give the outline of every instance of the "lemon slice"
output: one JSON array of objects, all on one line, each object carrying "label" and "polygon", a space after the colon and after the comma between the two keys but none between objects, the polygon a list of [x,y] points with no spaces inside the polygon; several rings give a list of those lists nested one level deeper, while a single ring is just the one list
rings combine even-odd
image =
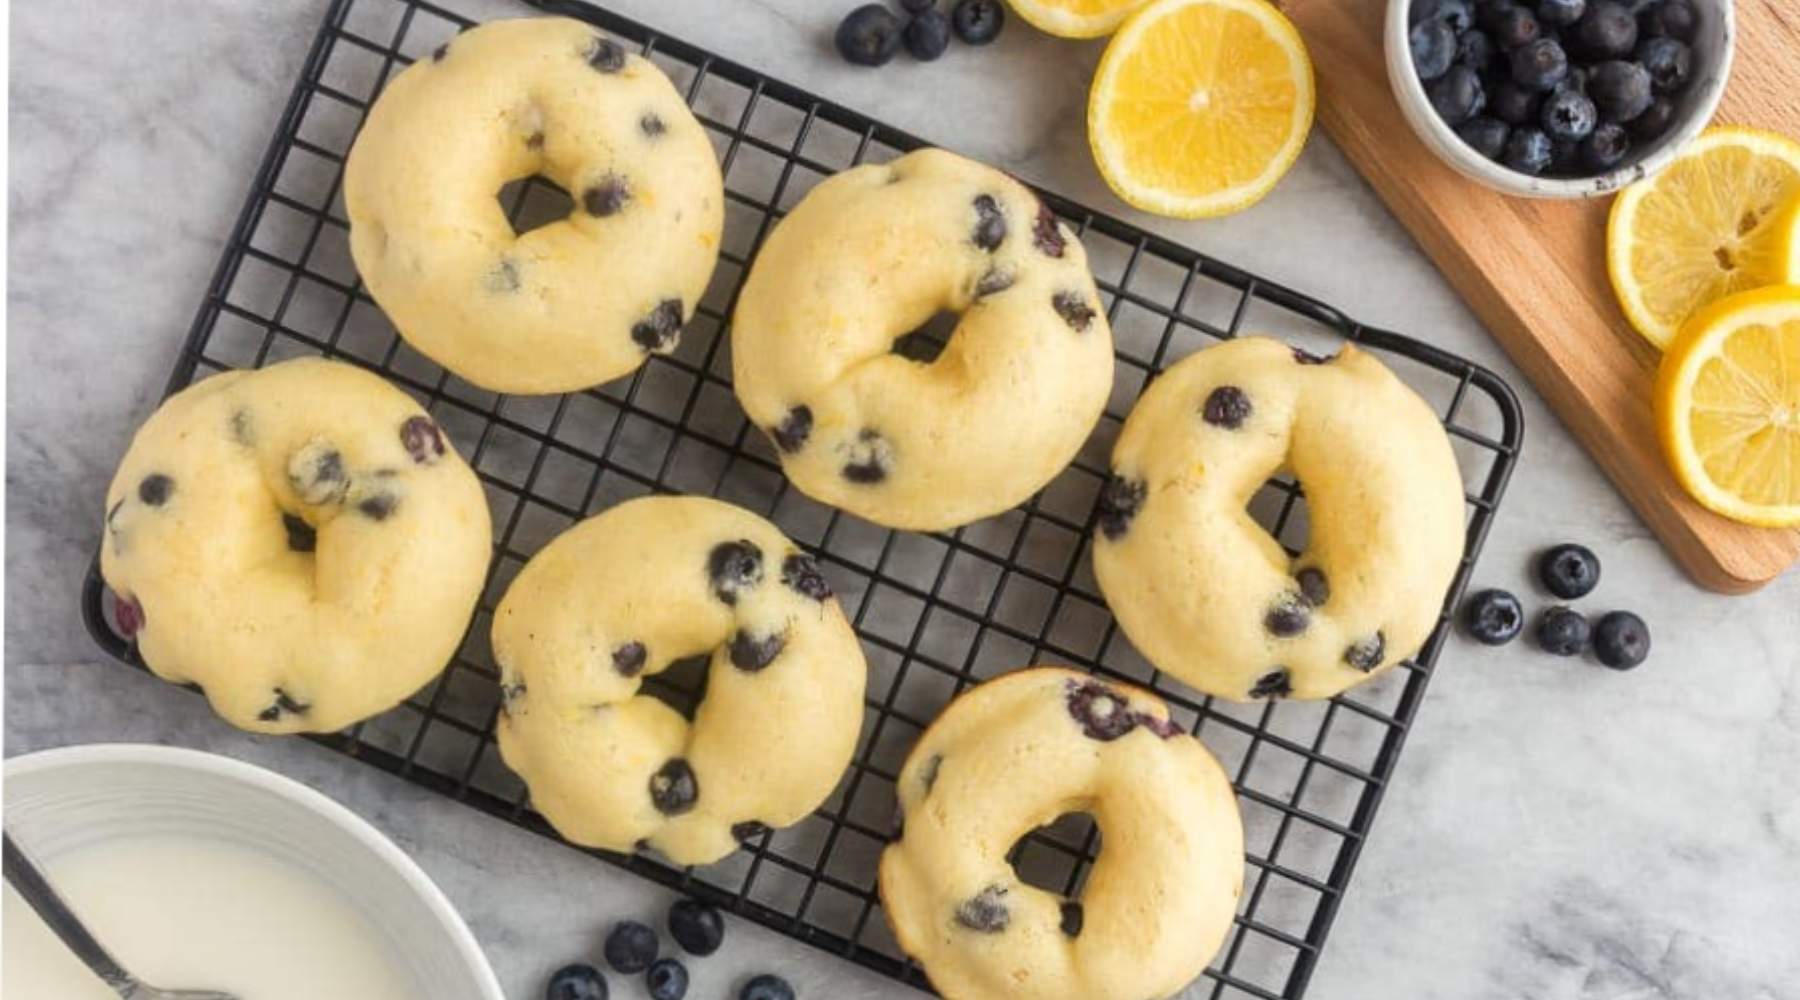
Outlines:
[{"label": "lemon slice", "polygon": [[1680,482],[1703,506],[1734,520],[1765,527],[1800,527],[1800,286],[1782,285],[1750,291],[1714,303],[1692,319],[1670,345],[1660,367],[1655,397],[1658,432],[1666,459]]},{"label": "lemon slice", "polygon": [[1113,190],[1129,204],[1149,212],[1182,218],[1211,217],[1240,210],[1263,198],[1294,163],[1312,125],[1315,103],[1314,75],[1301,37],[1287,18],[1264,0],[1156,0],[1132,13],[1109,43],[1096,74],[1088,107],[1089,140],[1100,171]]},{"label": "lemon slice", "polygon": [[1775,226],[1781,210],[1800,195],[1800,145],[1777,134],[1739,127],[1709,129],[1660,174],[1625,189],[1614,202],[1608,225],[1608,273],[1623,310],[1634,328],[1658,347],[1666,346],[1687,319],[1706,306],[1735,293],[1788,280],[1795,228]]},{"label": "lemon slice", "polygon": [[1009,4],[1024,20],[1046,33],[1065,38],[1093,38],[1112,33],[1132,10],[1143,4],[1144,0],[1008,0]]}]

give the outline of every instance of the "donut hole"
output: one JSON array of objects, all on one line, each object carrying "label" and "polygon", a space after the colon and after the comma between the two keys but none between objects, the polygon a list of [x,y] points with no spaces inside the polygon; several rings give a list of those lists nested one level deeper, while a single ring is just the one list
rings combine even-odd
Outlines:
[{"label": "donut hole", "polygon": [[575,202],[567,190],[542,174],[534,174],[509,182],[501,188],[497,195],[498,204],[508,219],[516,238],[571,216],[575,210]]},{"label": "donut hole", "polygon": [[933,363],[942,355],[961,320],[961,314],[950,311],[940,311],[923,325],[894,339],[890,349],[893,354],[924,364]]},{"label": "donut hole", "polygon": [[1009,850],[1006,858],[1021,882],[1070,902],[1079,902],[1086,881],[1100,852],[1100,832],[1093,816],[1084,810],[1060,814],[1056,819],[1025,834]]},{"label": "donut hole", "polygon": [[712,656],[710,652],[679,658],[654,674],[645,676],[642,690],[644,694],[663,702],[689,722],[693,721],[700,703],[703,699]]}]

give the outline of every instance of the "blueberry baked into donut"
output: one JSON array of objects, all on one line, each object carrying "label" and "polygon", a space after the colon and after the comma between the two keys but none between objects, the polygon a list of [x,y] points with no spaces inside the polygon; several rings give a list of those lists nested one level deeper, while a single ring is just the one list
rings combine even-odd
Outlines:
[{"label": "blueberry baked into donut", "polygon": [[[723,184],[710,141],[669,80],[655,65],[587,25],[565,17],[495,21],[465,32],[403,72],[383,89],[351,151],[344,180],[353,256],[370,293],[414,348],[483,389],[516,394],[576,391],[630,373],[652,353],[672,351],[714,269],[723,219]],[[506,183],[537,175],[568,191],[574,204],[568,218],[517,235],[496,196]]]},{"label": "blueberry baked into donut", "polygon": [[[732,852],[739,843],[800,820],[823,801],[847,766],[861,727],[866,667],[857,639],[815,561],[762,518],[729,504],[695,497],[651,497],[626,502],[574,526],[534,556],[511,584],[496,613],[491,642],[503,685],[498,740],[505,762],[528,783],[533,804],[562,835],[575,843],[618,851],[649,845],[680,864],[707,864]],[[691,720],[641,689],[645,679],[696,655],[709,658],[705,694]]]},{"label": "blueberry baked into donut", "polygon": [[115,625],[133,638],[146,665],[165,680],[199,685],[218,714],[240,728],[266,733],[333,732],[392,707],[440,673],[461,641],[482,586],[490,553],[490,519],[483,489],[436,423],[412,399],[377,376],[342,363],[300,358],[257,370],[216,374],[169,398],[138,431],[108,490],[101,572],[115,594]]},{"label": "blueberry baked into donut", "polygon": [[[1080,243],[1026,187],[999,171],[940,150],[923,150],[885,164],[858,167],[831,177],[812,190],[767,238],[742,288],[733,323],[734,382],[747,415],[774,440],[787,476],[807,495],[885,526],[918,530],[949,529],[1007,509],[1027,499],[1072,460],[1101,413],[1112,387],[1112,336]],[[936,359],[925,363],[896,353],[895,343],[945,313],[959,314],[954,331]]]},{"label": "blueberry baked into donut", "polygon": [[[1169,718],[1166,705],[1146,692],[1060,668],[1031,668],[1001,676],[959,696],[919,739],[898,776],[901,828],[880,859],[880,892],[898,942],[948,1000],[1151,1000],[1172,995],[1203,972],[1231,926],[1243,882],[1243,829],[1233,791],[1215,757]],[[1008,861],[1008,852],[1027,832],[1077,811],[1093,816],[1104,845],[1076,901],[1024,884]]]},{"label": "blueberry baked into donut", "polygon": [[[1436,624],[1464,550],[1464,495],[1460,472],[1447,436],[1432,409],[1372,356],[1349,345],[1332,358],[1318,358],[1270,338],[1235,339],[1197,352],[1170,368],[1140,398],[1121,431],[1112,459],[1113,477],[1103,491],[1094,547],[1094,570],[1107,601],[1131,642],[1158,668],[1209,694],[1236,701],[1330,697],[1387,669],[1418,650]],[[1266,478],[1286,468],[1304,488],[1311,535],[1303,552],[1293,557],[1252,518],[1245,507]]]}]

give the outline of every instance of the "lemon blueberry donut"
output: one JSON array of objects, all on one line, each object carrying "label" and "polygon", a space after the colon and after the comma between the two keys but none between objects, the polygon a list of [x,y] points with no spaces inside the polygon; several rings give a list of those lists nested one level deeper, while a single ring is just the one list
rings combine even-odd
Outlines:
[{"label": "lemon blueberry donut", "polygon": [[[861,727],[866,668],[859,643],[816,563],[764,519],[727,503],[702,498],[655,497],[629,501],[570,528],[528,562],[498,607],[492,637],[504,698],[498,733],[503,759],[528,783],[533,804],[566,839],[619,852],[647,843],[681,865],[717,861],[744,841],[803,819],[827,797],[850,760]],[[644,678],[697,654],[710,657],[705,694],[691,723],[667,704],[640,691]]]},{"label": "lemon blueberry donut", "polygon": [[[899,944],[948,1000],[1149,1000],[1170,996],[1199,975],[1224,939],[1233,919],[1243,879],[1243,831],[1234,792],[1214,756],[1170,720],[1164,703],[1145,692],[1060,668],[1031,668],[993,679],[958,697],[919,739],[897,779],[903,826],[880,860],[880,891]],[[1022,883],[1006,856],[1022,836],[1071,812],[1089,812],[1100,828],[1103,848],[1076,902]]]},{"label": "lemon blueberry donut", "polygon": [[[1316,358],[1270,338],[1243,338],[1198,351],[1163,373],[1140,398],[1121,431],[1111,460],[1114,477],[1103,491],[1093,563],[1102,592],[1127,636],[1154,665],[1206,693],[1232,700],[1330,697],[1387,669],[1417,650],[1435,626],[1464,549],[1464,489],[1449,439],[1431,408],[1372,356],[1349,345],[1333,359]],[[1305,490],[1311,537],[1295,559],[1248,515],[1246,504],[1267,476],[1289,469]]]},{"label": "lemon blueberry donut", "polygon": [[169,398],[138,431],[108,490],[101,572],[115,594],[115,624],[134,640],[146,665],[165,680],[200,685],[217,713],[241,728],[267,733],[332,732],[390,708],[438,674],[458,647],[482,586],[490,552],[490,520],[483,489],[435,423],[412,399],[370,372],[321,359],[297,359],[258,370],[216,374]]},{"label": "lemon blueberry donut", "polygon": [[[344,187],[355,263],[371,294],[412,346],[471,383],[500,392],[552,393],[579,390],[631,372],[651,353],[672,351],[714,268],[723,218],[722,181],[710,141],[670,82],[655,65],[580,22],[562,17],[489,22],[454,39],[389,82],[375,104],[349,156]],[[504,184],[538,174],[569,191],[575,205],[568,218],[516,235],[496,197]]]},{"label": "lemon blueberry donut", "polygon": [[[736,393],[751,419],[773,438],[788,476],[807,495],[886,526],[920,530],[949,529],[1024,502],[1072,460],[1101,413],[1112,386],[1112,339],[1082,247],[1029,190],[1003,173],[940,150],[925,150],[885,164],[854,168],[821,182],[768,236],[742,288],[731,335]],[[923,364],[892,352],[895,342],[944,312],[961,314],[954,332],[937,360]]]}]

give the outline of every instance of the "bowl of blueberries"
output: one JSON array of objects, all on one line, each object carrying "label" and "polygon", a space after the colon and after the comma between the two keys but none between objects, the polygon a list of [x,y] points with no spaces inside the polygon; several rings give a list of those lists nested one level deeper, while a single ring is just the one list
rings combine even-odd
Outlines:
[{"label": "bowl of blueberries", "polygon": [[1385,27],[1385,47],[1390,81],[1404,116],[1427,145],[1460,173],[1504,194],[1535,198],[1568,199],[1602,196],[1662,169],[1708,125],[1726,88],[1734,46],[1733,0],[1390,0]]}]

